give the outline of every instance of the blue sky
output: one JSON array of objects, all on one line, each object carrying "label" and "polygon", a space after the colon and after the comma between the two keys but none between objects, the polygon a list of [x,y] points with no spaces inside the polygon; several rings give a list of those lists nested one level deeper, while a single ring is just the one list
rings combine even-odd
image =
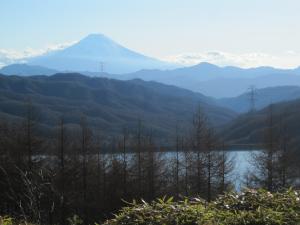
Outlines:
[{"label": "blue sky", "polygon": [[286,59],[281,59],[283,65],[290,60],[295,64],[298,60],[293,54],[299,56],[300,48],[300,31],[299,27],[300,15],[300,0],[294,0],[150,0],[20,0],[5,0],[0,2],[0,26],[1,30],[0,49],[22,51],[29,48],[35,50],[42,49],[48,46],[76,41],[91,33],[102,33],[108,36],[127,47],[145,54],[159,58],[180,56],[191,53],[195,56],[212,52],[223,53],[233,57],[245,58],[250,54],[260,54],[260,60],[264,60],[264,53],[271,62],[273,57],[279,57],[286,54]]}]

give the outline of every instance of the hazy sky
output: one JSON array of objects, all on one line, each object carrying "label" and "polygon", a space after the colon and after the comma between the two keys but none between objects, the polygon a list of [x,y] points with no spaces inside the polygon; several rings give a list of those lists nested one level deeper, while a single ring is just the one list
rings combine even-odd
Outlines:
[{"label": "hazy sky", "polygon": [[0,5],[0,26],[1,30],[0,43],[0,48],[2,55],[8,50],[16,52],[27,49],[37,51],[54,45],[76,41],[91,33],[102,33],[108,36],[127,47],[150,56],[175,60],[182,60],[200,57],[206,57],[213,52],[227,57],[223,64],[225,64],[228,57],[232,57],[236,60],[245,60],[249,57],[259,57],[260,63],[272,64],[272,60],[277,61],[278,66],[287,66],[300,65],[300,24],[300,0],[294,0],[42,0],[1,0]]}]

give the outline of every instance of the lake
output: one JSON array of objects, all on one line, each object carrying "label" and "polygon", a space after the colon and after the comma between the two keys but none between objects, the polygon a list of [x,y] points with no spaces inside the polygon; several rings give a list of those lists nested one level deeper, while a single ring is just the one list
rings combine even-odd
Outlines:
[{"label": "lake", "polygon": [[[257,153],[261,150],[234,150],[230,151],[229,149],[230,155],[230,157],[234,158],[234,168],[230,176],[234,183],[236,190],[239,191],[243,188],[243,183],[246,173],[248,173],[251,171],[253,171],[253,167],[251,163],[251,159],[253,154]],[[174,152],[168,152],[164,154],[166,158],[174,158],[176,153]],[[182,156],[183,155],[179,156],[182,157]]]},{"label": "lake", "polygon": [[253,167],[250,162],[251,158],[251,154],[252,155],[260,151],[258,150],[254,150],[248,151],[242,150],[238,150],[236,151],[232,151],[231,154],[235,159],[235,167],[232,176],[236,177],[235,178],[235,186],[237,190],[237,191],[241,190],[243,181],[245,176],[249,171],[253,171]]},{"label": "lake", "polygon": [[[250,162],[251,158],[251,155],[256,153],[260,151],[261,150],[234,150],[230,151],[229,149],[230,155],[230,157],[234,158],[234,168],[230,176],[234,183],[236,190],[239,191],[241,190],[245,176],[245,174],[254,169]],[[164,158],[169,159],[174,158],[176,153],[174,152],[163,152],[162,154]],[[109,158],[110,156],[114,155],[121,158],[122,157],[122,153],[105,153],[104,156]],[[42,159],[50,156],[41,155],[37,155],[39,156],[34,156],[34,159]],[[132,157],[134,153],[127,153],[126,156],[127,154],[128,159]],[[97,159],[97,155],[93,155],[92,159],[93,158]],[[182,152],[181,152],[179,157],[183,157]]]}]

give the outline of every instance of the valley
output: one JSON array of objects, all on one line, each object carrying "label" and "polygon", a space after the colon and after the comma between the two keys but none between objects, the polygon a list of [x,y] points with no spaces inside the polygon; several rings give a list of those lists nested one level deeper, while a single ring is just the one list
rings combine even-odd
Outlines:
[{"label": "valley", "polygon": [[299,189],[300,185],[300,51],[298,45],[299,4],[290,2],[236,1],[120,1],[21,1],[12,0],[0,3],[2,33],[0,44],[0,225],[101,225],[238,225],[300,225]]}]

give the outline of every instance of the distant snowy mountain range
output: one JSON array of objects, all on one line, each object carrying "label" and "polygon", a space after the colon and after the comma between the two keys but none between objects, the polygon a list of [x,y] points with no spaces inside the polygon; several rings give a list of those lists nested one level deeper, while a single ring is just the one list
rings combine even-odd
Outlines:
[{"label": "distant snowy mountain range", "polygon": [[273,87],[287,85],[295,85],[300,86],[300,68],[290,69],[279,69],[271,67],[259,67],[246,69],[232,66],[222,67],[207,63],[202,63],[192,66],[184,67],[155,59],[130,50],[124,47],[105,36],[101,34],[91,34],[80,41],[66,48],[49,52],[42,55],[25,59],[27,64],[11,64],[0,69],[0,73],[8,75],[51,75],[60,72],[79,72],[86,75],[106,77],[124,80],[139,78],[148,81],[155,81],[188,89],[193,91],[200,92],[206,95],[219,98],[236,96],[244,93],[252,84],[259,88]]}]

